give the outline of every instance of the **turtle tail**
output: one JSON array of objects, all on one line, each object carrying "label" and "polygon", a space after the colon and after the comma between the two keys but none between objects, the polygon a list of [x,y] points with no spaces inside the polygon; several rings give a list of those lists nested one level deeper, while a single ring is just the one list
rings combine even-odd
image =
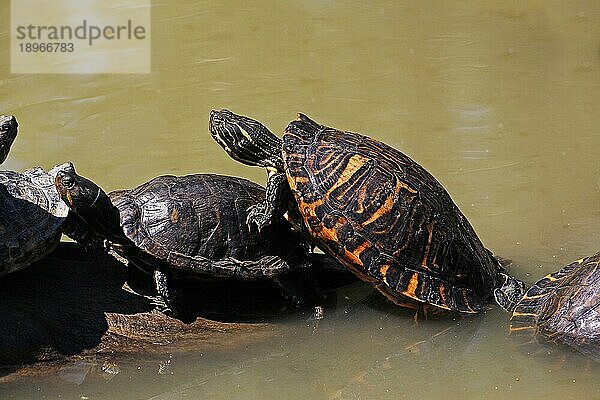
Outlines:
[{"label": "turtle tail", "polygon": [[497,282],[493,292],[496,303],[506,311],[511,312],[513,311],[518,303],[525,294],[527,289],[526,284],[522,281],[503,272],[499,272],[496,278]]}]

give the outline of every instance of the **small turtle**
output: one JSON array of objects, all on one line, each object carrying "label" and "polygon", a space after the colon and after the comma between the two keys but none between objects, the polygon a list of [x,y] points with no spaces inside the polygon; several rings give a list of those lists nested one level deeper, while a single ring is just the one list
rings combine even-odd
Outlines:
[{"label": "small turtle", "polygon": [[[0,171],[0,276],[25,267],[49,254],[57,245],[63,232],[74,238],[87,237],[86,242],[94,244],[92,237],[88,237],[85,228],[74,221],[73,217],[69,217],[69,210],[58,194],[54,185],[54,179],[51,172],[47,173],[41,168],[37,167],[21,173],[10,171]],[[0,161],[4,161],[17,134],[18,124],[14,116],[0,116]]]},{"label": "small turtle", "polygon": [[306,247],[283,219],[259,234],[251,233],[246,224],[247,208],[264,198],[265,192],[262,187],[245,179],[211,174],[199,174],[183,176],[159,176],[133,189],[116,191],[107,194],[93,182],[77,174],[72,165],[58,171],[55,184],[62,198],[74,212],[101,237],[107,240],[118,254],[143,271],[153,275],[158,297],[153,299],[160,310],[177,316],[181,316],[170,280],[173,276],[184,279],[195,278],[204,279],[235,278],[243,280],[272,279],[281,287],[283,294],[297,304],[309,301],[315,302],[316,317],[320,317],[321,309],[317,303],[322,300],[318,289],[307,268],[311,265]]},{"label": "small turtle", "polygon": [[365,136],[320,125],[302,114],[287,126],[282,141],[259,122],[226,110],[210,112],[210,133],[232,158],[249,165],[265,167],[269,174],[266,199],[252,208],[247,221],[261,229],[287,212],[288,217],[305,228],[310,238],[327,254],[335,258],[362,279],[369,282],[396,304],[413,308],[424,304],[464,313],[482,312],[492,295],[505,310],[511,310],[524,292],[524,284],[507,274],[499,261],[483,245],[467,220],[438,181],[417,163],[398,150]]},{"label": "small turtle", "polygon": [[600,363],[600,252],[592,256],[580,259],[541,279],[530,288],[517,305],[511,317],[511,333],[523,333],[540,336],[550,342],[561,343],[569,346]]}]

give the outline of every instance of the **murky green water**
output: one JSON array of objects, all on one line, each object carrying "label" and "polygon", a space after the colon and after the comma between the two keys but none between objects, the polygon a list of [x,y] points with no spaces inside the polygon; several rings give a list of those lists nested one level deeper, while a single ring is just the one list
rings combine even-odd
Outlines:
[{"label": "murky green water", "polygon": [[[477,1],[460,3],[375,1],[362,4],[320,0],[298,2],[276,1],[248,4],[231,1],[159,1],[152,2],[152,75],[10,75],[8,68],[8,3],[0,5],[0,9],[0,112],[18,116],[22,132],[3,168],[20,169],[35,165],[47,167],[71,159],[80,172],[109,190],[134,186],[156,175],[213,172],[243,176],[264,184],[265,172],[235,164],[210,138],[206,128],[209,109],[225,107],[258,118],[278,132],[300,111],[327,125],[369,134],[404,151],[432,172],[446,187],[489,249],[516,262],[513,273],[529,282],[577,258],[597,252],[600,241],[600,36],[600,5],[595,1],[502,3]],[[177,399],[182,398],[240,399],[299,398],[328,399],[465,398],[600,398],[599,368],[582,358],[553,349],[534,354],[514,343],[507,334],[508,316],[496,310],[475,318],[418,322],[378,300],[362,300],[370,292],[359,284],[338,292],[338,310],[330,312],[314,334],[302,318],[280,321],[286,335],[236,352],[174,355],[152,362],[142,359],[118,360],[120,373],[106,381],[97,374],[83,375],[90,365],[76,364],[49,378],[21,381],[0,387],[1,398]]]}]

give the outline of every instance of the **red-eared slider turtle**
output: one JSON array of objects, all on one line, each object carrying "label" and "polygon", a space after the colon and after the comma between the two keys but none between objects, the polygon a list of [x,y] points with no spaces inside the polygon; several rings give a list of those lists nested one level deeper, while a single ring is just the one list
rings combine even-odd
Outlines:
[{"label": "red-eared slider turtle", "polygon": [[538,335],[550,342],[566,344],[600,363],[600,252],[592,256],[583,258],[568,265],[557,272],[551,273],[533,285],[523,297],[514,310],[511,320],[511,333],[524,333],[533,336]]},{"label": "red-eared slider turtle", "polygon": [[[61,199],[56,190],[53,177],[41,168],[37,167],[21,173],[10,171],[0,171],[0,276],[18,270],[47,255],[56,247],[63,232],[72,237],[86,237],[86,241],[89,245],[93,245],[95,241],[84,233],[85,227],[73,223],[73,218],[69,216],[69,209]],[[14,116],[0,116],[0,161],[4,161],[17,134],[18,124]]]},{"label": "red-eared slider turtle", "polygon": [[62,198],[78,216],[101,237],[109,241],[116,252],[140,269],[153,275],[159,297],[154,300],[162,311],[178,315],[177,305],[170,280],[172,275],[182,279],[195,278],[205,279],[234,278],[245,280],[272,279],[279,284],[284,294],[296,303],[311,302],[318,306],[321,296],[307,268],[311,265],[306,246],[290,228],[289,223],[282,219],[269,229],[257,234],[251,232],[246,224],[247,208],[264,198],[265,192],[262,187],[245,179],[211,174],[199,174],[184,176],[159,176],[131,190],[114,191],[108,195],[93,182],[77,174],[72,165],[57,172],[56,186]]},{"label": "red-eared slider turtle", "polygon": [[360,278],[371,283],[396,304],[414,307],[419,304],[428,304],[442,309],[468,313],[482,312],[492,295],[503,308],[510,310],[525,291],[523,283],[507,275],[497,259],[483,245],[467,220],[438,181],[417,163],[396,149],[368,137],[323,126],[300,114],[297,119],[289,124],[281,141],[258,121],[224,110],[211,112],[210,129],[212,136],[232,158],[249,165],[265,167],[269,173],[266,199],[252,208],[247,221],[261,229],[287,212],[290,219],[301,222],[316,245],[329,255],[336,258]]}]

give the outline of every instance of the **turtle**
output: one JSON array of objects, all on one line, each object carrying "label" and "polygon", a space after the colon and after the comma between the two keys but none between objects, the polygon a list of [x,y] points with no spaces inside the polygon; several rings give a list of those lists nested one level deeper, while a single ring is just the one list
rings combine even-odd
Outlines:
[{"label": "turtle", "polygon": [[[90,247],[97,244],[92,235],[69,214],[69,209],[61,199],[55,187],[52,171],[47,172],[39,166],[20,173],[13,171],[0,171],[0,276],[19,270],[44,257],[55,249],[63,232],[73,238],[85,238]],[[0,162],[5,160],[17,135],[18,123],[15,117],[1,115],[0,120]]]},{"label": "turtle", "polygon": [[253,206],[248,215],[248,223],[261,229],[284,215],[302,228],[312,243],[337,260],[396,304],[414,309],[455,311],[461,313],[474,314],[486,310],[492,297],[504,309],[510,311],[525,292],[525,284],[508,274],[498,258],[485,248],[472,227],[441,184],[421,166],[399,150],[363,135],[320,125],[302,113],[288,125],[281,140],[259,121],[224,110],[210,112],[209,130],[216,142],[234,159],[247,165],[265,167],[269,175],[265,200]]},{"label": "turtle", "polygon": [[549,342],[567,345],[600,363],[600,252],[594,255],[583,258],[569,264],[558,271],[549,274],[534,284],[520,300],[512,314],[510,330],[511,334],[528,334],[527,336],[539,337]]},{"label": "turtle", "polygon": [[142,271],[152,275],[158,296],[150,296],[158,309],[164,313],[176,317],[182,317],[182,312],[172,279],[208,280],[225,279],[253,280],[270,279],[281,287],[282,294],[297,306],[309,303],[315,307],[315,317],[320,318],[322,296],[309,270],[314,260],[309,257],[306,245],[299,235],[292,230],[288,222],[282,219],[259,234],[250,231],[246,225],[247,209],[265,197],[265,188],[246,179],[214,174],[194,174],[182,176],[162,175],[131,189],[114,191],[108,194],[92,181],[77,174],[71,163],[57,172],[55,183],[60,196],[75,214],[100,237],[108,241],[110,249]]}]

